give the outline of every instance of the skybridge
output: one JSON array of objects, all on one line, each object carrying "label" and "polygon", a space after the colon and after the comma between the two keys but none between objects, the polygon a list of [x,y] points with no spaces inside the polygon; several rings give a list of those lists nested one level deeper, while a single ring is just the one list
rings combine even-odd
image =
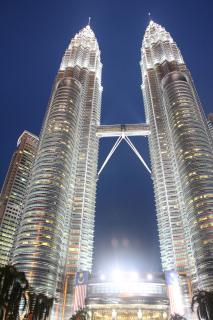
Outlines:
[{"label": "skybridge", "polygon": [[101,125],[97,127],[96,136],[100,138],[117,137],[117,139],[115,143],[109,153],[102,165],[98,173],[98,177],[102,171],[119,145],[124,139],[126,142],[136,155],[149,173],[151,174],[151,171],[143,158],[129,137],[140,136],[147,137],[150,133],[150,128],[148,124],[140,123],[138,124],[125,124],[105,125]]}]

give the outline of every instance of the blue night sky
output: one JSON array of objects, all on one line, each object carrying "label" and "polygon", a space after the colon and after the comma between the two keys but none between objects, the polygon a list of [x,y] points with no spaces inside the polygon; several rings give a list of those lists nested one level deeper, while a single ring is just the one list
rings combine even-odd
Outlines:
[{"label": "blue night sky", "polygon": [[[0,54],[1,76],[0,96],[1,118],[0,134],[1,138],[1,153],[0,178],[2,183],[19,135],[26,129],[34,133],[39,134],[54,78],[57,72],[64,51],[72,37],[87,24],[89,15],[92,17],[91,26],[97,37],[102,54],[103,70],[102,84],[104,88],[101,120],[102,124],[125,123],[137,123],[145,121],[143,102],[140,88],[141,82],[140,65],[140,49],[143,35],[148,22],[148,12],[151,12],[152,19],[165,27],[177,42],[185,60],[191,71],[206,114],[212,111],[213,91],[212,83],[213,65],[212,61],[213,53],[212,35],[213,31],[213,4],[211,0],[195,1],[149,0],[89,0],[63,0],[59,1],[53,0],[38,1],[26,0],[1,2],[0,27],[1,47]],[[141,271],[160,271],[160,262],[155,210],[151,177],[127,145],[123,141],[120,146],[101,175],[98,183],[96,216],[94,270],[109,271],[115,267]],[[109,138],[100,142],[99,168],[115,141]],[[146,138],[132,139],[145,159],[149,164],[148,144]]]}]

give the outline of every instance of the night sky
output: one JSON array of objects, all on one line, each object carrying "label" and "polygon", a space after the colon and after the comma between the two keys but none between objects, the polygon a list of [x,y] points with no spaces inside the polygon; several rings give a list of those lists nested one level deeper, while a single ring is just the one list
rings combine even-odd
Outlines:
[{"label": "night sky", "polygon": [[[140,51],[143,34],[148,23],[148,12],[151,12],[152,19],[165,27],[172,35],[182,52],[184,58],[191,71],[206,114],[213,111],[212,103],[213,99],[213,36],[213,4],[211,0],[202,1],[182,0],[177,1],[167,0],[134,0],[130,1],[118,0],[60,0],[33,0],[7,1],[1,2],[0,27],[1,48],[0,52],[1,80],[0,92],[1,122],[0,128],[1,144],[0,183],[2,184],[19,135],[26,129],[38,135],[49,98],[52,84],[65,49],[74,35],[88,23],[88,16],[92,17],[91,26],[97,37],[102,54],[103,72],[102,83],[104,88],[101,120],[102,124],[145,122],[144,109],[141,91],[140,56]],[[96,271],[110,271],[115,267],[126,270],[153,271],[160,270],[159,248],[151,177],[126,143],[122,142],[101,175],[98,183],[97,192],[94,267]],[[108,138],[100,142],[99,168],[114,143],[114,139]],[[131,139],[149,164],[148,143],[146,138]]]}]

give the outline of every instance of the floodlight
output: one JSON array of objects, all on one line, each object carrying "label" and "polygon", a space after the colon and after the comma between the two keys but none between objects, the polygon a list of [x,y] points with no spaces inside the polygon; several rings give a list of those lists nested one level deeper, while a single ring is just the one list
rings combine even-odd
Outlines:
[{"label": "floodlight", "polygon": [[112,273],[112,277],[113,281],[117,282],[121,281],[123,277],[122,273],[119,269],[115,269]]},{"label": "floodlight", "polygon": [[105,279],[106,281],[106,277],[105,274],[101,274],[100,276],[100,280],[104,281]]},{"label": "floodlight", "polygon": [[138,318],[138,319],[142,319],[142,311],[139,309],[137,314]]},{"label": "floodlight", "polygon": [[153,275],[152,274],[148,274],[147,277],[147,279],[151,281],[153,279]]},{"label": "floodlight", "polygon": [[112,318],[115,319],[117,314],[116,310],[114,308],[112,311]]},{"label": "floodlight", "polygon": [[132,281],[137,281],[139,278],[139,274],[138,273],[134,271],[135,272],[131,272],[130,275],[131,282]]}]

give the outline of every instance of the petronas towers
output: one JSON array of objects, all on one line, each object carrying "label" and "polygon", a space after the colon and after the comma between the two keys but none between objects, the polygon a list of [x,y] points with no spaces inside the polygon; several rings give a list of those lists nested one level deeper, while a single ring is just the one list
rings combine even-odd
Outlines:
[{"label": "petronas towers", "polygon": [[[38,148],[32,169],[23,212],[21,216],[15,243],[12,254],[12,261],[18,269],[25,272],[32,286],[38,291],[57,298],[55,309],[66,318],[66,308],[71,309],[74,278],[77,271],[92,271],[95,206],[99,139],[96,133],[100,123],[102,87],[101,82],[102,67],[98,42],[89,24],[73,38],[63,57],[60,67],[54,82],[50,99],[40,135]],[[146,116],[146,122],[150,130],[149,143],[162,263],[163,271],[176,270],[179,274],[186,310],[189,305],[189,289],[188,282],[192,283],[192,290],[202,289],[213,290],[213,140],[190,73],[176,44],[169,33],[161,26],[151,21],[148,26],[143,40],[141,52],[142,89]]]},{"label": "petronas towers", "polygon": [[38,292],[57,297],[60,304],[65,298],[62,293],[66,284],[66,299],[71,299],[74,277],[77,271],[82,270],[92,271],[92,264],[96,184],[98,149],[98,139],[96,135],[96,129],[100,119],[101,96],[102,92],[101,79],[101,73],[102,65],[100,59],[100,53],[97,41],[91,28],[87,26],[74,37],[65,53],[53,86],[49,104],[40,136],[40,142],[34,164],[25,207],[23,213],[12,261],[20,271],[25,272],[31,284]]},{"label": "petronas towers", "polygon": [[187,287],[189,277],[193,289],[213,290],[213,181],[213,158],[212,137],[190,73],[176,44],[169,33],[157,23],[150,22],[145,34],[142,47],[142,59],[141,63],[143,83],[142,88],[147,121],[150,125],[149,145],[152,167],[159,234],[162,263],[163,270],[175,269],[179,274],[182,289],[185,294],[185,305],[189,304],[187,297],[190,291]]}]

